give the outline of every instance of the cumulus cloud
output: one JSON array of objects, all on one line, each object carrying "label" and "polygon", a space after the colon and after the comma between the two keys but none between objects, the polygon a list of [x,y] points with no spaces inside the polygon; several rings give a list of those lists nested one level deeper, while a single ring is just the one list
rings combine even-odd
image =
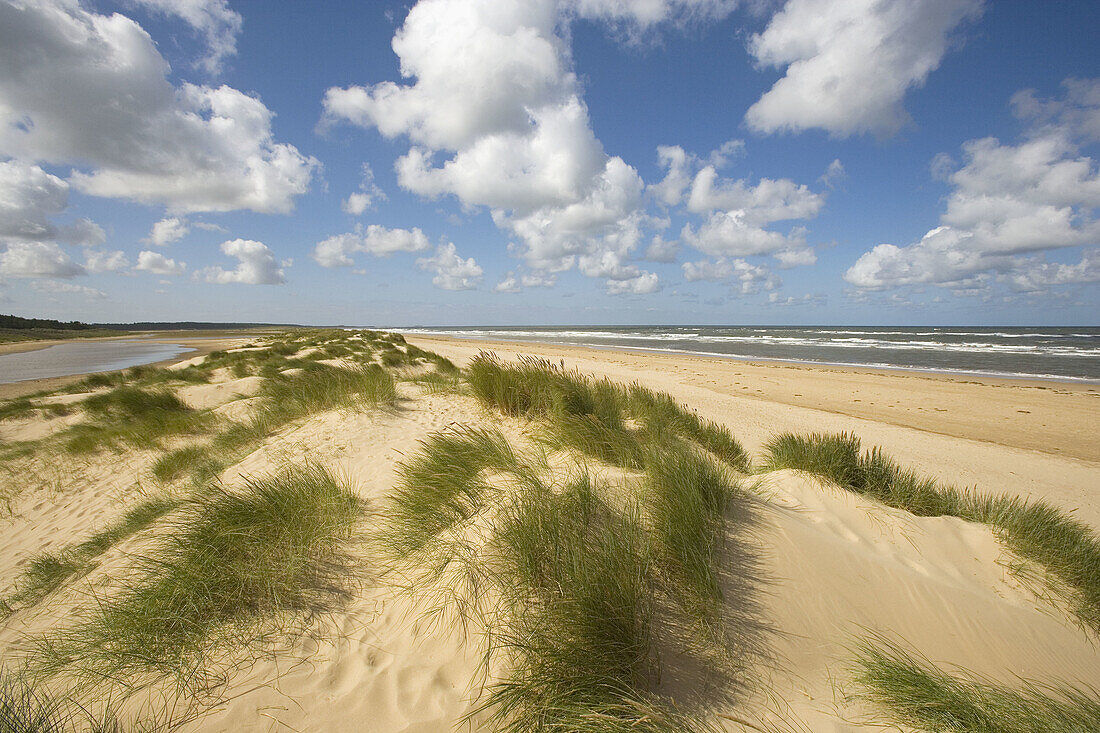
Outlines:
[{"label": "cumulus cloud", "polygon": [[644,259],[651,262],[664,263],[671,263],[675,262],[679,251],[680,245],[679,241],[667,241],[659,235],[655,235],[644,254]]},{"label": "cumulus cloud", "polygon": [[236,38],[241,29],[243,21],[241,15],[229,8],[227,0],[130,0],[130,2],[162,15],[175,16],[187,23],[191,28],[203,38],[208,52],[199,60],[199,65],[209,73],[214,74],[220,72],[225,58],[236,54]]},{"label": "cumulus cloud", "polygon": [[[143,27],[121,14],[101,15],[84,9],[74,0],[11,1],[0,4],[0,155],[37,162],[78,166],[69,179],[78,190],[94,195],[165,205],[176,212],[248,209],[260,212],[289,212],[296,196],[304,194],[319,163],[288,144],[275,142],[271,129],[272,114],[260,100],[227,86],[172,85],[167,77],[170,68]],[[216,2],[192,4],[214,7]]]},{"label": "cumulus cloud", "polygon": [[760,132],[797,131],[818,128],[840,137],[869,132],[881,136],[892,135],[910,120],[902,102],[908,89],[923,85],[930,73],[938,67],[950,44],[952,32],[964,21],[979,16],[984,0],[790,0],[774,15],[762,33],[756,34],[749,40],[749,51],[761,66],[784,68],[786,74],[747,111],[745,119],[750,128]]},{"label": "cumulus cloud", "polygon": [[220,248],[225,255],[235,258],[239,261],[235,269],[229,270],[219,267],[208,267],[196,272],[194,277],[209,283],[224,284],[271,285],[284,284],[286,280],[284,271],[276,261],[271,250],[264,243],[253,240],[235,239],[223,242]]},{"label": "cumulus cloud", "polygon": [[699,251],[714,256],[726,256],[741,257],[759,255],[788,256],[788,262],[801,260],[810,261],[810,255],[803,254],[809,249],[805,238],[806,232],[804,228],[796,228],[788,234],[766,230],[753,224],[742,211],[718,211],[713,213],[696,229],[687,223],[681,231],[681,240]]},{"label": "cumulus cloud", "polygon": [[[754,184],[748,180],[720,177],[715,160],[730,153],[728,143],[704,160],[688,153],[678,146],[664,146],[658,149],[659,160],[666,169],[665,179],[649,188],[665,204],[685,203],[687,211],[705,216],[703,222],[696,227],[691,224],[684,225],[680,237],[682,242],[704,253],[717,257],[773,256],[785,267],[813,264],[817,259],[806,240],[806,229],[797,226],[785,234],[768,228],[777,221],[814,219],[824,206],[825,195],[788,179],[761,179]],[[662,242],[656,245],[655,255],[675,258],[674,249]]]},{"label": "cumulus cloud", "polygon": [[580,16],[614,25],[625,24],[630,28],[644,30],[661,23],[670,22],[684,23],[692,21],[719,20],[727,16],[739,6],[739,0],[564,0],[562,4],[566,10]]},{"label": "cumulus cloud", "polygon": [[636,295],[653,293],[662,289],[658,278],[654,273],[642,272],[637,275],[629,278],[617,280],[609,280],[606,286],[608,294],[615,295],[632,294]]},{"label": "cumulus cloud", "polygon": [[[1009,146],[994,138],[973,139],[962,146],[963,165],[950,173],[944,158],[937,156],[937,166],[952,187],[939,225],[910,245],[880,244],[863,254],[843,276],[849,283],[868,291],[910,285],[935,284],[961,291],[981,291],[992,279],[1046,287],[1063,283],[1052,273],[1078,271],[1069,266],[1045,265],[1035,255],[1051,250],[1100,244],[1100,223],[1094,215],[1100,204],[1100,176],[1094,159],[1080,154],[1080,144],[1094,139],[1093,120],[1100,119],[1100,81],[1086,82],[1075,81],[1067,85],[1066,99],[1043,103],[1031,93],[1013,98],[1016,111],[1029,125],[1021,143]],[[1081,272],[1088,271],[1088,256],[1082,259]]]},{"label": "cumulus cloud", "polygon": [[397,228],[390,229],[379,225],[370,225],[364,230],[358,226],[355,232],[336,235],[316,244],[311,257],[320,265],[328,268],[353,266],[354,262],[351,255],[355,253],[364,253],[376,256],[386,256],[399,252],[416,252],[430,249],[429,240],[419,228],[409,230]]},{"label": "cumulus cloud", "polygon": [[122,272],[129,268],[130,264],[123,251],[105,251],[89,249],[85,251],[85,267],[89,273]]},{"label": "cumulus cloud", "polygon": [[783,307],[790,307],[811,305],[816,306],[823,306],[827,301],[826,295],[818,294],[812,294],[808,293],[801,296],[790,296],[784,297],[775,291],[768,294],[768,304]]},{"label": "cumulus cloud", "polygon": [[182,275],[186,270],[186,264],[167,257],[161,253],[145,250],[140,252],[135,270],[144,271],[159,275],[170,276]]},{"label": "cumulus cloud", "polygon": [[762,289],[772,290],[781,283],[766,266],[752,264],[743,259],[719,258],[713,261],[704,261],[687,262],[682,265],[685,281],[730,281],[741,295],[751,295]]},{"label": "cumulus cloud", "polygon": [[9,241],[0,255],[0,276],[21,277],[32,277],[69,278],[87,274],[86,269],[77,263],[56,244],[51,242],[19,241]]},{"label": "cumulus cloud", "polygon": [[509,271],[501,281],[494,286],[493,291],[499,293],[520,293],[522,289],[514,272]]},{"label": "cumulus cloud", "polygon": [[104,299],[108,296],[103,291],[90,287],[78,285],[72,283],[49,280],[37,280],[31,283],[31,287],[39,292],[48,293],[56,293],[75,294],[82,295],[89,299]]},{"label": "cumulus cloud", "polygon": [[488,207],[496,225],[518,238],[514,251],[533,270],[556,273],[578,266],[589,276],[628,279],[649,274],[631,271],[628,262],[646,221],[642,208],[643,183],[635,170],[617,157],[608,156],[593,133],[567,45],[560,32],[567,17],[580,16],[650,24],[722,4],[665,0],[643,3],[549,0],[422,0],[413,7],[392,42],[404,76],[415,81],[403,85],[387,81],[368,86],[328,89],[324,99],[324,124],[344,122],[378,129],[386,138],[407,137],[412,146],[396,163],[399,186],[426,198],[453,196],[465,207]]},{"label": "cumulus cloud", "polygon": [[432,284],[441,289],[454,291],[475,289],[480,283],[483,275],[483,271],[473,258],[464,259],[458,255],[455,245],[451,243],[446,243],[439,246],[432,257],[426,258],[418,258],[416,262],[418,267],[434,274]]},{"label": "cumulus cloud", "polygon": [[374,183],[374,174],[369,164],[363,164],[362,169],[363,173],[362,178],[358,191],[351,194],[341,202],[342,211],[353,216],[359,216],[374,205],[375,200],[386,200],[385,193]]},{"label": "cumulus cloud", "polygon": [[184,237],[190,230],[188,222],[178,217],[168,217],[155,222],[146,241],[155,246],[165,246]]},{"label": "cumulus cloud", "polygon": [[68,206],[69,184],[60,178],[44,171],[41,167],[17,160],[0,161],[0,242],[20,241],[27,242],[61,242],[85,245],[101,244],[105,239],[105,234],[99,226],[85,218],[68,225],[58,225],[50,221],[53,217],[64,212]]}]

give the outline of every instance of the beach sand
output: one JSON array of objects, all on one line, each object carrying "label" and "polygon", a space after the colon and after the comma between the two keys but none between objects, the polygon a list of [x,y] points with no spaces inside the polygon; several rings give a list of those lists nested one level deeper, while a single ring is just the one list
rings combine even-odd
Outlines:
[{"label": "beach sand", "polygon": [[[1018,685],[1020,678],[1100,686],[1100,649],[1064,611],[1046,602],[1007,570],[1004,548],[988,527],[949,517],[924,518],[881,506],[793,470],[760,476],[750,543],[759,560],[759,607],[766,653],[746,695],[703,690],[718,703],[712,719],[725,730],[866,731],[883,729],[850,682],[851,650],[857,638],[871,632],[904,643],[939,665],[961,667],[999,682]],[[756,456],[769,437],[782,432],[854,432],[867,447],[878,445],[902,464],[949,483],[990,493],[1043,498],[1100,530],[1100,394],[1091,386],[746,362],[687,356],[410,336],[408,342],[463,364],[484,348],[506,359],[529,353],[622,383],[636,382],[667,392],[705,418],[725,425]],[[458,721],[477,707],[483,649],[455,624],[425,622],[410,597],[368,579],[321,639],[302,638],[278,658],[260,659],[231,683],[226,701],[184,731],[365,731],[417,733],[480,729],[478,715],[465,727]],[[530,425],[486,411],[472,397],[402,384],[400,409],[326,412],[290,426],[222,475],[228,486],[240,486],[246,476],[268,474],[287,462],[316,460],[344,476],[374,511],[382,507],[397,481],[397,468],[431,433],[459,425],[499,428],[516,445],[530,446]],[[113,453],[84,460],[79,477],[57,476],[66,487],[18,495],[0,540],[0,592],[10,587],[33,555],[80,541],[114,518],[155,485],[148,472],[155,454],[136,450],[122,461]],[[80,592],[62,592],[47,613],[18,612],[0,629],[0,647],[14,648],[48,628],[79,601]],[[216,386],[188,387],[188,401],[199,407],[244,411],[257,383],[221,375]],[[88,588],[126,567],[127,553],[139,551],[147,536],[137,536],[112,551],[85,583]],[[663,691],[688,700],[700,691],[697,681],[663,680]]]}]

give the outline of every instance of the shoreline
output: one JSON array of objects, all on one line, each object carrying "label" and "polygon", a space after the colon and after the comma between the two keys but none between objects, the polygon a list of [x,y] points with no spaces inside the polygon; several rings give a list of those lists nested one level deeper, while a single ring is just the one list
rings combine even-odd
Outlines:
[{"label": "shoreline", "polygon": [[842,427],[865,421],[1084,461],[1095,466],[1100,459],[1100,441],[1089,427],[1100,424],[1100,386],[1083,383],[953,375],[912,370],[850,367],[761,360],[746,360],[672,352],[655,352],[626,348],[562,345],[526,341],[484,340],[405,333],[405,339],[462,363],[481,350],[495,350],[504,357],[524,353],[567,362],[569,367],[622,382],[663,383],[666,391],[673,385],[693,391],[692,406],[704,411],[704,405],[719,399],[761,407],[760,403],[817,412],[821,431],[839,421]]},{"label": "shoreline", "polygon": [[863,370],[871,372],[902,372],[921,375],[961,378],[1005,380],[1024,382],[1058,383],[1100,386],[1100,378],[1083,377],[1049,374],[1013,373],[977,370],[949,369],[883,364],[862,364],[854,362],[828,361],[775,357],[749,356],[729,353],[685,350],[666,348],[621,345],[577,344],[529,339],[484,338],[418,331],[412,333],[395,329],[407,337],[434,339],[454,339],[460,341],[501,343],[511,345],[541,345],[557,347],[659,354],[677,356],[710,358],[755,364],[796,365],[837,368],[858,371]]}]

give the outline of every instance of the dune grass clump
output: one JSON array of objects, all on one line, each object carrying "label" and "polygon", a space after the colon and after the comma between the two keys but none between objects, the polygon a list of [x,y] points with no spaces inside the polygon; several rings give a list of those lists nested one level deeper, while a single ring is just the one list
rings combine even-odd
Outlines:
[{"label": "dune grass clump", "polygon": [[764,470],[797,469],[822,476],[841,486],[854,487],[861,484],[860,442],[858,437],[847,433],[835,434],[813,434],[806,436],[787,433],[773,437],[765,447],[766,455]]},{"label": "dune grass clump", "polygon": [[255,413],[245,421],[232,423],[204,445],[182,447],[163,454],[153,466],[153,474],[159,481],[170,482],[186,475],[198,486],[214,479],[228,466],[240,459],[265,439],[291,422],[321,411],[395,404],[397,397],[396,384],[392,375],[376,365],[357,368],[342,368],[306,361],[307,366],[299,372],[288,374],[279,373],[265,379],[256,395],[257,400]]},{"label": "dune grass clump", "polygon": [[1039,501],[1026,501],[1017,497],[992,497],[969,494],[964,519],[986,523],[992,527],[1000,540],[1017,556],[1038,564],[1052,577],[1050,585],[1055,595],[1065,598],[1080,623],[1100,637],[1100,537],[1087,525],[1075,520],[1049,504]]},{"label": "dune grass clump", "polygon": [[0,733],[63,733],[66,729],[68,721],[59,702],[36,692],[29,682],[8,672],[0,672]]},{"label": "dune grass clump", "polygon": [[14,606],[24,607],[34,605],[73,579],[85,574],[94,567],[96,558],[115,545],[145,529],[164,516],[180,506],[180,500],[163,497],[154,497],[145,500],[129,510],[119,519],[93,535],[88,540],[55,552],[43,553],[32,558],[17,587],[16,592],[5,601],[14,611]]},{"label": "dune grass clump", "polygon": [[270,418],[285,422],[320,411],[342,408],[350,408],[364,404],[377,405],[394,403],[398,397],[393,376],[376,365],[363,368],[348,369],[313,363],[301,372],[293,374],[280,374],[265,380],[257,395],[262,403],[261,411]]},{"label": "dune grass clump", "polygon": [[634,383],[630,388],[630,413],[643,424],[645,430],[655,438],[662,438],[667,433],[683,437],[694,442],[736,470],[747,474],[752,468],[749,455],[726,427],[713,422],[704,420],[681,404],[675,401],[671,395],[654,391]]},{"label": "dune grass clump", "polygon": [[722,601],[718,564],[725,536],[726,515],[737,492],[732,480],[720,466],[686,447],[681,445],[651,451],[648,457],[644,486],[645,502],[650,516],[658,566],[670,586],[676,589],[673,594],[692,617],[715,621]]},{"label": "dune grass clump", "polygon": [[1100,729],[1100,696],[1095,690],[1083,687],[1042,685],[1025,682],[1018,691],[993,682],[976,679],[970,673],[965,678],[947,673],[924,660],[918,660],[898,646],[880,641],[876,643],[864,641],[857,652],[855,680],[865,691],[863,696],[891,723],[933,733],[1086,733]]},{"label": "dune grass clump", "polygon": [[1002,496],[994,497],[945,485],[902,468],[876,448],[861,454],[859,438],[848,434],[799,436],[787,433],[776,437],[768,444],[766,466],[771,469],[790,468],[811,472],[831,480],[843,487],[920,516],[951,516],[988,525],[1007,548],[1019,557],[1039,565],[1047,572],[1053,594],[1066,600],[1080,624],[1100,636],[1100,539],[1090,527],[1075,520],[1046,502]]},{"label": "dune grass clump", "polygon": [[517,364],[504,364],[494,354],[482,352],[467,367],[466,378],[475,396],[485,404],[507,414],[542,420],[551,443],[574,449],[613,464],[632,469],[642,469],[647,446],[681,438],[692,441],[739,471],[749,470],[749,456],[725,427],[701,419],[667,396],[634,384],[629,390],[605,380],[594,380],[543,359],[522,356]]},{"label": "dune grass clump", "polygon": [[46,674],[68,671],[92,684],[167,677],[190,689],[201,690],[217,681],[217,671],[236,653],[267,638],[292,634],[313,616],[333,609],[347,594],[357,571],[349,547],[365,509],[361,499],[328,471],[316,465],[292,468],[266,478],[248,480],[240,493],[216,486],[194,500],[169,528],[160,543],[139,559],[139,566],[123,592],[87,609],[81,623],[43,639],[38,657]]},{"label": "dune grass clump", "polygon": [[486,494],[491,489],[485,475],[492,471],[521,475],[533,481],[532,471],[499,432],[461,428],[437,434],[422,442],[420,453],[399,466],[399,479],[378,538],[387,555],[396,560],[419,558],[436,573],[449,562],[448,547],[443,541],[484,507]]},{"label": "dune grass clump", "polygon": [[421,444],[423,449],[401,466],[400,483],[383,513],[378,538],[392,568],[402,576],[414,574],[409,590],[440,605],[429,609],[434,615],[453,602],[465,621],[476,620],[487,644],[487,657],[501,660],[506,671],[501,681],[487,688],[484,703],[475,714],[485,714],[494,731],[698,731],[711,729],[696,715],[685,712],[658,691],[661,666],[672,676],[692,665],[707,679],[724,678],[730,669],[706,666],[726,663],[753,644],[726,643],[746,627],[724,608],[722,562],[735,574],[746,568],[744,584],[735,586],[745,609],[752,608],[751,569],[724,551],[728,536],[727,513],[737,489],[712,456],[682,441],[643,454],[640,462],[646,471],[638,496],[596,483],[585,470],[559,484],[545,463],[537,465],[514,451],[500,432],[464,428],[435,434]]},{"label": "dune grass clump", "polygon": [[506,571],[498,578],[507,618],[495,641],[509,662],[510,674],[490,688],[482,710],[488,711],[491,725],[499,731],[693,731],[703,729],[702,723],[678,712],[669,700],[651,691],[658,667],[653,642],[654,589],[651,582],[653,559],[637,507],[620,512],[601,499],[589,477],[583,476],[558,493],[542,490],[527,492],[504,513],[493,541]]},{"label": "dune grass clump", "polygon": [[83,401],[82,408],[89,417],[89,421],[71,427],[63,433],[65,449],[72,453],[86,453],[123,444],[139,447],[157,447],[161,439],[169,436],[198,433],[207,428],[213,419],[209,414],[189,408],[172,392],[166,389],[148,390],[130,386],[122,386],[105,393],[94,395]]}]

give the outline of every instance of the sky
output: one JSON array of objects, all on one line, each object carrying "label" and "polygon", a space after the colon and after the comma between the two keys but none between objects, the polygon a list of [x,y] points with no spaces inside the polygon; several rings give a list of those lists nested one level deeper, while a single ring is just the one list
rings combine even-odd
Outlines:
[{"label": "sky", "polygon": [[254,0],[0,0],[0,313],[84,321],[239,321],[361,326],[697,324],[928,325],[1098,325],[1100,321],[1100,45],[1100,3],[1090,0],[1047,3],[968,0],[321,0],[307,3]]}]

